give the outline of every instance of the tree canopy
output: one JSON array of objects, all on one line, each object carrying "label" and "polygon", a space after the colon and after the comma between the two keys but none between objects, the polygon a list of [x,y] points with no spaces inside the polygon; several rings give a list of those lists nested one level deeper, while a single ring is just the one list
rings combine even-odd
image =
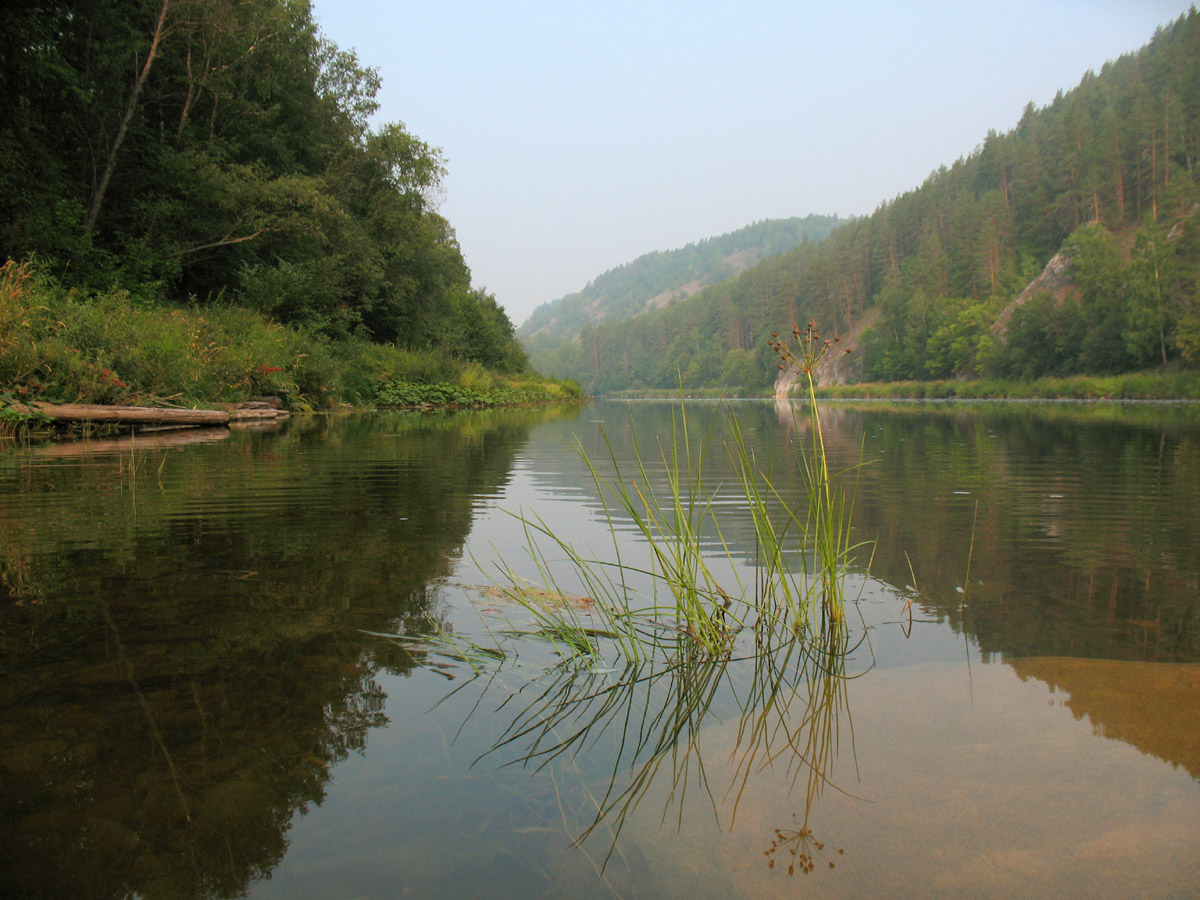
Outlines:
[{"label": "tree canopy", "polygon": [[506,316],[490,294],[474,288],[452,227],[436,210],[445,164],[442,154],[397,123],[373,124],[380,75],[320,35],[306,0],[15,0],[0,10],[6,45],[0,51],[0,255],[13,259],[34,255],[72,284],[96,288],[125,287],[135,298],[230,302],[251,307],[281,322],[332,337],[354,334],[409,348],[441,346],[463,356],[518,369],[526,364]]},{"label": "tree canopy", "polygon": [[[802,245],[672,306],[623,321],[602,322],[583,329],[578,343],[558,349],[542,363],[546,373],[576,378],[591,391],[650,388],[722,386],[766,388],[778,369],[766,343],[772,331],[815,318],[825,334],[846,334],[873,320],[860,342],[862,377],[889,380],[1123,371],[1167,362],[1200,363],[1200,172],[1200,15],[1194,10],[1158,31],[1149,45],[1110,63],[1040,110],[1031,103],[1011,132],[990,132],[974,153],[932,173],[923,185],[882,204],[871,216],[852,220],[819,244]],[[1069,263],[1062,291],[1012,303],[1061,250]]]},{"label": "tree canopy", "polygon": [[682,299],[707,286],[729,279],[764,259],[785,252],[805,241],[823,239],[841,223],[837,216],[813,215],[756,222],[735,231],[692,243],[676,250],[651,252],[599,275],[580,291],[539,306],[517,333],[535,347],[553,348],[563,341],[577,338],[583,325],[606,321],[618,321]]}]

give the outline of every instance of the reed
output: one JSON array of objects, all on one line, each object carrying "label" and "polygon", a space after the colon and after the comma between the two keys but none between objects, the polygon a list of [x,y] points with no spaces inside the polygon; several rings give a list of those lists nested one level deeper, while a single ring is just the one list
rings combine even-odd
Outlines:
[{"label": "reed", "polygon": [[[696,792],[718,817],[728,809],[731,825],[750,779],[767,768],[785,772],[790,786],[804,784],[803,822],[786,840],[803,868],[820,849],[809,825],[812,806],[831,782],[847,708],[847,659],[856,648],[847,626],[845,578],[855,547],[849,542],[852,502],[829,463],[815,392],[810,383],[804,415],[809,431],[799,460],[806,496],[793,501],[774,478],[775,457],[763,464],[731,413],[723,446],[733,465],[734,483],[720,488],[738,495],[753,524],[758,552],[752,580],[729,547],[717,517],[717,490],[706,476],[706,464],[718,447],[716,422],[691,422],[686,404],[673,413],[670,428],[649,452],[634,436],[632,462],[623,464],[607,434],[600,432],[607,458],[591,458],[579,440],[573,444],[594,483],[612,551],[602,559],[573,545],[535,513],[512,513],[524,532],[527,566],[498,561],[486,596],[507,598],[502,628],[486,627],[497,649],[440,629],[423,636],[383,635],[421,652],[465,663],[476,677],[453,690],[454,694],[473,684],[502,692],[507,725],[485,754],[541,773],[578,772],[580,759],[600,768],[572,804],[558,790],[564,820],[577,845],[590,838],[610,841],[599,872],[607,865],[626,821],[658,784],[667,788],[662,818],[683,818],[685,797]],[[704,757],[702,730],[714,722],[737,722],[734,751],[716,765]]]},{"label": "reed", "polygon": [[649,576],[651,587],[650,603],[639,612],[672,621],[679,632],[692,640],[708,654],[717,655],[725,650],[743,621],[729,594],[743,591],[734,566],[727,566],[736,581],[723,585],[705,553],[702,535],[707,525],[714,532],[728,562],[733,563],[713,509],[714,494],[704,484],[705,463],[711,446],[715,418],[710,422],[702,441],[695,445],[689,430],[686,405],[673,415],[670,441],[657,443],[664,474],[665,492],[654,490],[643,451],[634,435],[635,474],[624,473],[605,434],[613,475],[605,477],[577,441],[576,448],[589,471],[598,492],[605,498],[604,507],[615,553],[620,553],[616,537],[618,526],[613,510],[632,523],[649,552],[649,570],[635,570],[617,560],[622,591],[629,596],[629,575]]},{"label": "reed", "polygon": [[828,615],[839,621],[844,613],[844,569],[855,547],[850,544],[849,523],[853,505],[841,484],[831,476],[821,419],[814,373],[823,360],[840,342],[840,338],[822,339],[812,320],[803,331],[795,324],[792,329],[794,344],[785,343],[775,332],[771,346],[781,358],[781,368],[792,365],[802,373],[805,392],[805,408],[811,442],[809,454],[800,456],[808,494],[807,515],[803,531],[805,543],[812,551],[814,569],[820,588],[820,598]]},{"label": "reed", "polygon": [[[856,547],[850,540],[849,520],[854,500],[840,484],[844,474],[831,472],[812,372],[832,345],[811,325],[803,332],[794,327],[795,351],[777,339],[771,343],[784,360],[798,365],[807,378],[805,413],[810,440],[799,458],[806,490],[805,502],[796,504],[773,484],[770,467],[760,465],[732,414],[726,450],[732,461],[744,507],[753,520],[758,560],[752,585],[746,583],[725,539],[714,506],[716,492],[705,481],[706,462],[713,450],[717,415],[699,432],[691,426],[686,403],[673,413],[670,432],[657,440],[655,454],[648,454],[634,434],[632,465],[624,468],[606,432],[600,431],[608,457],[603,466],[591,458],[579,440],[574,445],[593,481],[611,539],[613,557],[605,561],[580,552],[536,515],[517,514],[542,589],[529,584],[504,560],[497,565],[496,584],[512,602],[528,611],[532,625],[523,633],[552,640],[563,658],[588,666],[635,663],[682,639],[715,660],[728,652],[748,623],[779,622],[801,637],[844,626],[846,572]],[[619,533],[631,523],[638,540],[639,565],[623,557]],[[570,595],[563,584],[568,572],[571,585],[578,585],[591,602],[585,614],[574,604],[553,601]],[[799,550],[800,572],[791,562]]]}]

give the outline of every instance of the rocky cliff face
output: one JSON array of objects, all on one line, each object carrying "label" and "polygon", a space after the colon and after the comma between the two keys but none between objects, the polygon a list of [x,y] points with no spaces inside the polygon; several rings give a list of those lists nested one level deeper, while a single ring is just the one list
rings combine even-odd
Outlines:
[{"label": "rocky cliff face", "polygon": [[1016,309],[1037,294],[1044,292],[1052,294],[1058,304],[1064,301],[1074,288],[1074,281],[1069,272],[1072,257],[1065,248],[1050,259],[1039,276],[1035,279],[1005,307],[992,326],[993,334],[1002,344],[1006,336],[1008,323]]}]

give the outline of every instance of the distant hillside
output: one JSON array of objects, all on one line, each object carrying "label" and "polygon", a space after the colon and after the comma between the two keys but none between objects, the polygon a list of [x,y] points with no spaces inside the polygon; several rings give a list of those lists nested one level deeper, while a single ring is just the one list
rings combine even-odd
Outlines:
[{"label": "distant hillside", "polygon": [[582,290],[538,307],[516,333],[529,346],[549,347],[577,338],[584,325],[620,321],[667,305],[734,276],[765,259],[791,249],[805,241],[821,241],[840,223],[838,217],[812,215],[802,218],[760,221],[728,234],[703,240],[676,250],[653,252],[599,275]]},{"label": "distant hillside", "polygon": [[980,377],[1029,378],[1086,373],[1117,373],[1155,366],[1200,366],[1200,14],[1195,9],[1156,33],[1149,45],[1086,74],[1078,86],[1039,110],[1031,103],[1009,133],[990,132],[972,154],[934,172],[922,185],[883,204],[871,216],[849,221],[820,243],[808,242],[665,308],[584,327],[579,341],[564,343],[538,360],[541,370],[576,379],[592,393],[637,389],[724,387],[756,392],[768,390],[779,368],[766,340],[814,319],[824,335],[857,335],[853,366],[838,377],[887,381]]}]

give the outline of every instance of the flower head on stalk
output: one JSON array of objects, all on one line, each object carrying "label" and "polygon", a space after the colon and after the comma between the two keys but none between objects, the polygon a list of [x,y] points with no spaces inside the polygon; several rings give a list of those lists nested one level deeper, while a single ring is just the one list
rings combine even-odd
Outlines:
[{"label": "flower head on stalk", "polygon": [[[788,363],[795,365],[800,371],[811,379],[817,367],[825,356],[842,339],[836,335],[832,340],[826,339],[822,340],[815,326],[815,321],[810,320],[802,333],[798,324],[793,324],[792,333],[799,351],[799,355],[783,342],[777,331],[773,332],[769,344],[781,360],[778,368],[785,369]],[[852,348],[846,347],[843,352],[850,353]]]}]

